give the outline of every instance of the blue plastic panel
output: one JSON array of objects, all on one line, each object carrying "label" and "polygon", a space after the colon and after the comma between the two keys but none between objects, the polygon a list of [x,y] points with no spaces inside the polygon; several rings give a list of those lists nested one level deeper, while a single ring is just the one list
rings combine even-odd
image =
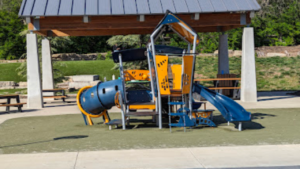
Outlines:
[{"label": "blue plastic panel", "polygon": [[171,0],[161,0],[162,7],[163,9],[163,13],[167,12],[166,11],[166,10],[170,10],[172,13],[176,13],[175,6],[174,8],[173,1]]},{"label": "blue plastic panel", "polygon": [[210,1],[206,0],[198,0],[200,7],[202,10],[202,12],[214,12],[214,9]]},{"label": "blue plastic panel", "polygon": [[251,10],[252,10],[252,9],[246,0],[240,1],[242,0],[235,0],[236,3],[239,8],[240,11]]},{"label": "blue plastic panel", "polygon": [[235,2],[235,0],[223,0],[224,4],[228,11],[238,11],[239,9]]},{"label": "blue plastic panel", "polygon": [[47,0],[37,0],[37,2],[36,0],[32,11],[32,15],[37,16],[44,16],[47,3]]},{"label": "blue plastic panel", "polygon": [[137,103],[148,103],[152,101],[152,97],[149,90],[129,90],[125,91],[127,92],[127,100],[128,100],[130,104]]},{"label": "blue plastic panel", "polygon": [[124,6],[125,14],[137,14],[136,4],[135,0],[124,0]]},{"label": "blue plastic panel", "polygon": [[161,2],[161,0],[149,0],[149,3],[150,13],[154,14],[159,13],[164,13],[162,9]]},{"label": "blue plastic panel", "polygon": [[123,0],[111,0],[112,14],[117,15],[124,14]]},{"label": "blue plastic panel", "polygon": [[215,11],[218,12],[227,12],[227,9],[224,4],[222,0],[210,0],[213,6]]},{"label": "blue plastic panel", "polygon": [[56,16],[58,13],[60,4],[60,0],[48,0],[48,2],[45,14],[47,16]]},{"label": "blue plastic panel", "polygon": [[176,23],[180,21],[173,15],[167,15],[161,23],[161,24]]},{"label": "blue plastic panel", "polygon": [[188,13],[189,12],[187,6],[186,2],[184,1],[186,0],[173,0],[174,2],[175,8],[178,14],[179,13]]},{"label": "blue plastic panel", "polygon": [[59,15],[66,16],[73,14],[71,13],[72,11],[72,0],[61,0],[60,8],[59,11]]},{"label": "blue plastic panel", "polygon": [[86,0],[86,9],[85,14],[88,15],[98,15],[98,0]]},{"label": "blue plastic panel", "polygon": [[187,5],[189,12],[191,12],[200,13],[201,11],[200,4],[199,6],[198,0],[186,0]]},{"label": "blue plastic panel", "polygon": [[85,15],[85,0],[73,0],[73,4],[72,15]]},{"label": "blue plastic panel", "polygon": [[110,0],[98,0],[99,10],[98,8],[99,14],[100,15],[110,15],[111,13],[111,4]]},{"label": "blue plastic panel", "polygon": [[150,13],[148,1],[146,0],[138,0],[136,1],[138,14],[149,14]]},{"label": "blue plastic panel", "polygon": [[119,55],[121,52],[122,56],[122,61],[125,62],[135,61],[142,60],[147,60],[147,56],[145,55],[146,53],[146,48],[140,48],[136,49],[131,49],[123,50],[116,52],[115,52],[111,55],[113,55],[113,60],[115,63],[119,63]]},{"label": "blue plastic panel", "polygon": [[34,0],[27,0],[23,11],[23,15],[26,16],[30,16],[31,14],[34,3]]}]

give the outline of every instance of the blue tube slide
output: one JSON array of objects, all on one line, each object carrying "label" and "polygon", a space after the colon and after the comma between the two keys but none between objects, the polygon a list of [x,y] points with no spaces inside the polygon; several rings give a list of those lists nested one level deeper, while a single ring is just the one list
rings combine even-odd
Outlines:
[{"label": "blue tube slide", "polygon": [[199,94],[212,104],[220,111],[223,116],[227,121],[232,122],[239,121],[237,122],[246,121],[250,121],[251,119],[251,113],[246,111],[242,106],[233,100],[223,95],[218,93],[198,84],[193,84],[193,92],[199,93]]},{"label": "blue tube slide", "polygon": [[114,97],[115,99],[115,94],[120,90],[122,94],[122,83],[121,78],[117,80],[110,81],[104,82],[100,82],[96,85],[91,88],[84,91],[82,93],[80,96],[80,102],[83,109],[87,112],[95,115],[99,114],[106,109],[111,109],[114,105],[115,107],[115,102]]}]

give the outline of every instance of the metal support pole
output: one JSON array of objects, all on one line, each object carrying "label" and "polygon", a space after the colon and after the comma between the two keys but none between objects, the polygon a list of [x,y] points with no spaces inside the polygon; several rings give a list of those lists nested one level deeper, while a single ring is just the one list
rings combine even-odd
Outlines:
[{"label": "metal support pole", "polygon": [[[163,26],[164,25],[160,25],[159,28],[158,28],[152,33],[150,37],[151,41],[151,45],[153,57],[154,66],[156,74],[156,77],[158,77],[158,75],[156,66],[155,53],[155,47],[154,38],[155,36]],[[160,90],[159,86],[159,82],[160,81],[156,80],[157,84],[158,96],[157,100],[158,104],[157,103],[159,115],[158,120],[159,125],[159,129],[162,129],[162,110]]]},{"label": "metal support pole", "polygon": [[242,131],[242,122],[239,122],[238,129],[240,131]]},{"label": "metal support pole", "polygon": [[168,96],[169,112],[169,123],[170,133],[172,133],[171,120],[171,114],[170,116],[171,111],[170,98],[170,96]]}]

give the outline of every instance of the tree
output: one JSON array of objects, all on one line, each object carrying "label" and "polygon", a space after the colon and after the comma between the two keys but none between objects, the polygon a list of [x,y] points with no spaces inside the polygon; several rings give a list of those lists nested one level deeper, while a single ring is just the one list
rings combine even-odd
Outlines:
[{"label": "tree", "polygon": [[145,42],[149,39],[150,35],[117,35],[118,36],[113,36],[107,40],[107,44],[110,46],[112,46],[116,44],[120,45],[124,48],[131,48],[142,47]]},{"label": "tree", "polygon": [[5,59],[12,59],[19,58],[25,51],[25,38],[19,35],[19,31],[20,32],[26,28],[23,22],[18,16],[17,14],[13,12],[9,12],[5,10],[1,10],[0,13],[0,58]]}]

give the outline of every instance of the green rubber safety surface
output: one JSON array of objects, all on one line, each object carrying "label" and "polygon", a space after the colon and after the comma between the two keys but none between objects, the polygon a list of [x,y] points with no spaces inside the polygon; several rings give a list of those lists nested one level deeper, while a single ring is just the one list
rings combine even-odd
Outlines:
[{"label": "green rubber safety surface", "polygon": [[[300,144],[300,109],[261,109],[259,110],[249,110],[252,112],[253,122],[243,123],[244,131],[238,132],[234,124],[227,125],[227,123],[218,112],[214,112],[214,121],[218,126],[217,128],[203,127],[192,129],[187,128],[187,132],[185,134],[182,128],[172,127],[172,133],[170,133],[168,126],[168,118],[165,119],[164,127],[161,131],[153,124],[132,123],[125,132],[121,128],[109,130],[107,125],[102,124],[102,117],[94,120],[96,125],[92,126],[85,126],[81,115],[64,115],[56,116],[28,117],[9,120],[0,125],[0,154],[19,153],[63,152],[107,150],[130,149],[172,148],[183,147],[223,146],[246,145],[286,144]],[[110,113],[111,119],[120,118],[119,113]]]}]

